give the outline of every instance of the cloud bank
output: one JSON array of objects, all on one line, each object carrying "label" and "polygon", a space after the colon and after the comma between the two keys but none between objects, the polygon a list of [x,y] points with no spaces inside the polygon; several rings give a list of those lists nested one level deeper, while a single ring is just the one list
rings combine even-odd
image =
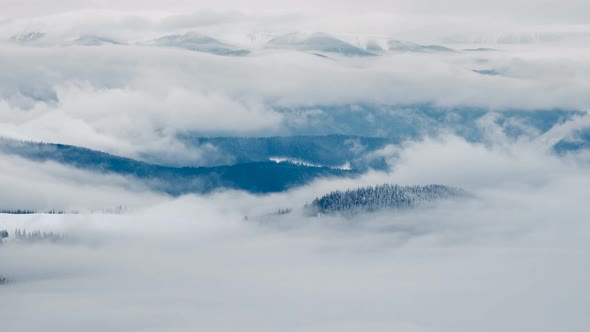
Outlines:
[{"label": "cloud bank", "polygon": [[[0,153],[1,208],[78,211],[74,214],[0,215],[0,229],[64,233],[67,240],[58,243],[17,241],[13,237],[0,246],[0,290],[0,326],[5,330],[32,331],[43,329],[66,331],[366,331],[583,331],[590,322],[587,314],[588,246],[588,152],[554,155],[551,145],[588,126],[590,58],[588,4],[582,1],[502,1],[493,3],[453,0],[438,4],[431,1],[365,1],[361,3],[256,0],[245,5],[223,0],[194,9],[194,2],[174,0],[165,5],[154,1],[22,1],[4,0],[0,28],[0,137],[71,144],[136,158],[153,158],[176,165],[200,165],[216,147],[189,145],[182,137],[207,136],[259,136],[351,134],[395,137],[403,128],[417,128],[414,136],[370,153],[367,158],[386,158],[387,171],[371,170],[355,178],[321,179],[303,187],[265,196],[229,190],[174,198],[152,191],[136,179],[81,170],[50,162],[40,163]],[[462,187],[473,195],[469,199],[441,202],[427,208],[401,211],[389,210],[348,218],[306,215],[303,205],[330,191],[384,183],[411,185],[434,183]],[[177,47],[157,47],[156,38],[186,34],[216,38],[220,44],[250,51],[245,56],[224,56]],[[282,46],[268,42],[284,35],[302,39],[318,34],[331,45]],[[376,56],[349,56],[343,49],[360,49]],[[580,111],[566,116],[554,110]],[[279,216],[278,209],[292,209],[291,213]]]},{"label": "cloud bank", "polygon": [[[541,152],[528,151],[525,143],[485,147],[451,137],[441,141],[414,143],[395,154],[396,164],[394,173],[370,173],[357,180],[322,181],[294,191],[260,197],[238,192],[225,192],[206,197],[188,196],[135,209],[123,215],[91,214],[43,216],[1,216],[0,227],[63,232],[77,241],[56,244],[7,242],[0,250],[1,273],[14,281],[1,287],[0,315],[5,328],[33,331],[45,326],[65,331],[131,328],[140,331],[189,331],[196,327],[214,331],[246,330],[329,331],[362,329],[416,331],[495,331],[500,328],[510,331],[552,331],[563,327],[576,332],[588,322],[583,309],[587,299],[583,290],[590,271],[586,264],[588,248],[586,238],[590,231],[584,220],[588,212],[584,198],[589,194],[585,164],[568,162]],[[427,209],[401,212],[387,211],[344,220],[337,217],[311,218],[302,215],[300,207],[314,195],[330,190],[386,181],[398,183],[440,182],[466,186],[475,196],[469,200],[442,203]],[[294,213],[284,216],[269,215],[277,208],[295,207]]]}]

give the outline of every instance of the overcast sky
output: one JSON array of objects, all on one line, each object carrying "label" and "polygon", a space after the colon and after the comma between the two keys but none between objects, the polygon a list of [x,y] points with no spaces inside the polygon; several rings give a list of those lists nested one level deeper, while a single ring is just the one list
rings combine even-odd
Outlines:
[{"label": "overcast sky", "polygon": [[341,2],[332,0],[316,1],[302,0],[298,1],[288,0],[255,0],[246,2],[231,0],[205,1],[174,0],[166,1],[146,0],[142,1],[128,0],[123,1],[109,0],[58,0],[50,2],[39,0],[3,0],[2,15],[10,17],[15,16],[29,16],[53,14],[67,11],[88,9],[123,10],[132,12],[143,11],[168,12],[184,12],[202,9],[245,10],[255,11],[260,10],[312,10],[323,11],[326,16],[332,15],[336,12],[352,11],[356,12],[425,13],[441,15],[491,15],[509,17],[514,19],[567,22],[588,22],[589,18],[586,14],[590,9],[590,5],[587,1],[579,0],[518,0],[480,1],[458,0],[441,1],[423,0],[394,0],[390,1],[374,0]]}]

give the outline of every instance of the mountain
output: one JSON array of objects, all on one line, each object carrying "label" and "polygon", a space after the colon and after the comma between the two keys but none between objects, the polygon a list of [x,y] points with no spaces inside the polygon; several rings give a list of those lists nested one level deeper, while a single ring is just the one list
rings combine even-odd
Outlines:
[{"label": "mountain", "polygon": [[23,44],[36,42],[45,37],[45,34],[41,32],[31,31],[33,32],[27,32],[19,34],[12,36],[9,40],[12,42],[23,43]]},{"label": "mountain", "polygon": [[496,76],[501,75],[500,71],[499,71],[495,69],[473,69],[472,72],[482,75],[489,76]]},{"label": "mountain", "polygon": [[276,33],[263,31],[264,32],[257,32],[249,33],[245,36],[246,40],[246,42],[250,44],[252,47],[259,48],[263,46],[269,41],[277,36],[277,34]]},{"label": "mountain", "polygon": [[157,46],[180,48],[188,50],[225,56],[242,56],[251,53],[247,50],[237,48],[211,37],[192,32],[190,32],[183,35],[173,35],[165,36],[157,39],[152,43]]},{"label": "mountain", "polygon": [[439,185],[413,186],[404,186],[385,184],[384,185],[372,186],[350,190],[342,191],[335,191],[321,197],[315,199],[307,208],[314,214],[354,214],[360,212],[374,212],[383,209],[398,209],[415,207],[439,200],[455,198],[465,196],[466,192],[462,189]]},{"label": "mountain", "polygon": [[189,193],[206,193],[221,189],[232,189],[243,190],[254,193],[267,193],[284,191],[310,182],[315,179],[322,177],[345,176],[353,176],[355,172],[325,167],[318,167],[308,166],[286,162],[253,162],[227,166],[207,167],[171,167],[152,164],[128,158],[116,156],[106,153],[70,145],[24,142],[7,139],[0,139],[0,152],[19,156],[30,160],[42,162],[51,161],[89,171],[126,176],[130,176],[142,182],[152,189],[174,195],[179,195]]},{"label": "mountain", "polygon": [[464,49],[461,51],[470,52],[496,52],[500,51],[500,50],[492,48],[467,48],[469,49]]},{"label": "mountain", "polygon": [[[461,106],[457,107],[448,107],[432,104],[398,104],[354,103],[356,104],[319,104],[302,107],[275,108],[286,120],[286,131],[293,135],[300,135],[311,136],[323,135],[327,132],[340,135],[369,136],[375,136],[387,138],[391,143],[395,144],[408,140],[418,140],[428,136],[434,137],[444,133],[452,133],[474,142],[479,142],[485,139],[484,133],[481,129],[481,122],[489,118],[501,127],[509,137],[530,136],[544,133],[553,127],[585,113],[573,110],[553,109],[538,109],[534,111],[523,109],[500,109],[492,111],[486,108]],[[300,125],[295,121],[288,121],[292,118],[297,119],[305,116],[307,121]]]},{"label": "mountain", "polygon": [[553,149],[557,154],[563,155],[569,152],[572,152],[590,149],[590,128],[586,128],[584,129],[578,130],[568,137],[560,139],[553,147]]},{"label": "mountain", "polygon": [[367,51],[374,52],[380,52],[384,51],[384,49],[377,41],[373,40],[368,40],[365,46]]},{"label": "mountain", "polygon": [[410,42],[401,41],[397,40],[388,40],[388,50],[392,51],[403,52],[416,52],[423,53],[444,52],[456,52],[455,50],[439,45],[422,45]]},{"label": "mountain", "polygon": [[54,36],[48,40],[47,36],[45,33],[33,31],[15,35],[10,38],[9,40],[14,43],[33,45],[60,46],[68,46],[70,45],[87,46],[116,45],[121,45],[122,43],[114,39],[96,35],[82,35],[75,39],[67,39],[65,40],[59,39],[59,36]]},{"label": "mountain", "polygon": [[389,144],[397,143],[390,139],[377,137],[365,137],[346,135],[329,135],[327,136],[294,136],[272,137],[204,137],[184,136],[178,137],[185,145],[197,148],[206,154],[207,166],[216,166],[222,164],[232,164],[252,162],[262,162],[272,160],[289,160],[303,164],[323,166],[334,168],[342,168],[346,165],[355,170],[363,170],[369,167],[382,169],[386,166],[384,158],[375,157],[370,159],[370,155]]},{"label": "mountain", "polygon": [[586,112],[582,112],[563,123],[556,125],[542,135],[535,139],[535,143],[540,149],[553,152],[563,156],[564,155],[571,152],[578,152],[583,150],[590,149],[590,114]]},{"label": "mountain", "polygon": [[73,41],[73,44],[83,46],[91,46],[112,45],[121,45],[122,43],[116,40],[110,38],[93,35],[84,35]]},{"label": "mountain", "polygon": [[325,33],[314,33],[310,34],[300,33],[290,33],[270,39],[267,43],[267,46],[274,48],[292,49],[295,50],[334,53],[348,56],[375,56],[376,54],[355,46],[342,40]]}]

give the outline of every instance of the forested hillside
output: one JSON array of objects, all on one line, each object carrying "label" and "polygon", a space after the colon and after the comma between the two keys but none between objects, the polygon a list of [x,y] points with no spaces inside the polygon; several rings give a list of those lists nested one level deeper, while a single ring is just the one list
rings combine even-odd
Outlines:
[{"label": "forested hillside", "polygon": [[372,212],[387,208],[411,208],[432,201],[457,197],[466,195],[465,191],[461,189],[440,185],[412,186],[403,186],[388,184],[372,186],[342,191],[335,191],[321,197],[315,199],[309,207],[314,214],[349,214],[359,212]]}]

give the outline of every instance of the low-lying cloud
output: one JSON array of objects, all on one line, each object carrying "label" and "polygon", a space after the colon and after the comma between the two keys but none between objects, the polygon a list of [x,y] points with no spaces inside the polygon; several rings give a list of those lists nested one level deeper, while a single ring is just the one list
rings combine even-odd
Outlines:
[{"label": "low-lying cloud", "polygon": [[[394,112],[420,130],[417,136],[369,153],[367,158],[386,158],[389,169],[348,178],[324,179],[280,193],[257,195],[231,190],[173,198],[153,191],[137,179],[77,169],[53,162],[36,162],[0,153],[0,209],[54,210],[78,213],[14,215],[0,214],[0,229],[9,230],[11,237],[0,245],[0,329],[11,331],[304,331],[583,331],[590,323],[587,313],[589,212],[588,152],[554,155],[551,145],[588,125],[588,115],[580,113],[546,131],[517,117],[499,125],[500,112],[514,109],[532,112],[541,123],[548,109],[587,110],[590,103],[587,3],[580,1],[502,1],[488,4],[457,0],[436,5],[430,1],[370,1],[359,4],[256,1],[243,8],[234,1],[220,0],[201,11],[185,0],[171,3],[92,1],[10,1],[4,3],[0,28],[0,136],[26,140],[66,143],[138,158],[149,156],[174,165],[200,165],[216,147],[187,145],[180,136],[262,136],[304,134],[312,127],[315,135],[359,133],[368,136],[390,135],[405,124],[391,123],[391,131],[373,131]],[[354,216],[309,216],[303,206],[327,192],[386,183],[405,185],[440,184],[465,188],[471,195],[466,199],[443,201],[420,209],[382,211]],[[384,44],[390,39],[448,46],[456,52],[389,52],[365,58],[265,47],[267,39],[295,31],[306,33],[325,32],[361,48],[371,40]],[[424,128],[435,120],[420,122],[412,105],[430,105],[431,109],[462,108],[467,119],[472,109],[493,111],[475,121],[478,143],[456,135],[452,128]],[[246,56],[223,56],[152,45],[155,38],[194,31],[252,51]],[[15,240],[14,229],[65,234],[67,241],[56,242]],[[77,38],[105,38],[122,43],[92,47],[76,45]],[[339,116],[323,122],[326,113],[344,109],[355,116]],[[508,135],[508,126],[525,134]],[[365,112],[367,105],[377,105],[375,112]]]},{"label": "low-lying cloud", "polygon": [[[368,329],[414,331],[552,331],[563,328],[576,332],[589,321],[583,311],[586,295],[581,291],[590,272],[586,264],[590,229],[584,221],[588,213],[586,199],[590,186],[582,164],[573,164],[520,146],[489,148],[450,137],[441,141],[416,143],[398,152],[393,174],[372,173],[355,180],[322,181],[290,192],[260,196],[231,191],[203,197],[186,196],[119,215],[91,214],[43,216],[1,216],[0,227],[61,232],[79,240],[73,243],[33,244],[10,242],[0,248],[0,273],[12,282],[1,286],[0,316],[5,328],[26,331],[49,327],[65,331],[119,329],[159,331],[205,329],[209,331],[251,330],[324,331]],[[467,186],[475,196],[467,200],[443,202],[429,208],[406,211],[386,211],[344,219],[337,217],[310,218],[303,215],[300,207],[314,195],[333,189],[383,182],[403,183],[434,182]],[[280,216],[270,214],[285,207],[295,207],[291,214]]]},{"label": "low-lying cloud", "polygon": [[[530,110],[555,108],[586,110],[589,103],[585,78],[590,70],[585,49],[569,48],[554,51],[544,46],[531,46],[525,49],[516,48],[499,52],[444,54],[395,53],[362,59],[339,57],[328,59],[309,54],[283,50],[263,51],[244,57],[227,57],[188,51],[147,46],[49,47],[23,47],[6,44],[0,46],[5,52],[1,69],[9,75],[0,79],[1,135],[15,138],[73,144],[129,156],[164,153],[183,159],[186,164],[198,164],[200,151],[185,146],[177,140],[177,135],[186,134],[205,136],[261,136],[299,134],[313,117],[307,112],[288,112],[293,109],[325,105],[331,107],[367,103],[389,105],[431,104],[447,107],[476,107],[493,110],[514,109]],[[477,74],[474,69],[489,70],[498,69],[501,74],[493,76]],[[335,129],[328,126],[320,130],[322,134],[333,134]],[[366,123],[376,120],[367,114]]]}]

